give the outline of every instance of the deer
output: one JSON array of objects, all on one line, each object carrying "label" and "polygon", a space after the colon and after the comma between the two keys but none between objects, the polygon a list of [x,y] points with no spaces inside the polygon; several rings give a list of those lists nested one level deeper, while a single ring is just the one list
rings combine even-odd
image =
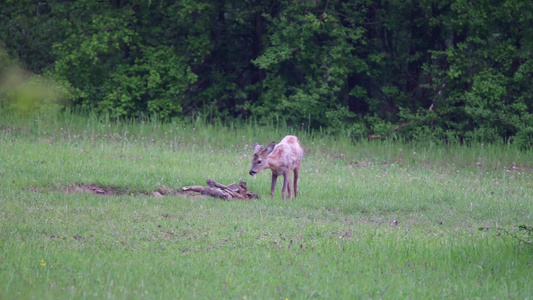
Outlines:
[{"label": "deer", "polygon": [[291,187],[290,172],[293,171],[294,177],[294,197],[298,197],[298,182],[300,166],[304,151],[297,137],[292,135],[286,135],[277,145],[274,141],[265,147],[254,141],[254,153],[252,161],[252,166],[249,172],[250,175],[253,176],[265,169],[269,169],[272,171],[271,194],[272,200],[274,197],[278,176],[282,175],[284,178],[281,194],[284,201],[287,193],[290,200],[292,198]]}]

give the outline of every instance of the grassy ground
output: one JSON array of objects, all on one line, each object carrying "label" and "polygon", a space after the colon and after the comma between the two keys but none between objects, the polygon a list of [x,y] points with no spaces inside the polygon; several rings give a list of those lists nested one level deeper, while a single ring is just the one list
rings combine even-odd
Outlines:
[{"label": "grassy ground", "polygon": [[[230,125],[206,125],[203,120],[162,124],[156,121],[133,123],[102,120],[94,116],[82,117],[68,114],[60,117],[20,119],[4,116],[0,120],[0,299],[52,298],[135,299],[236,299],[379,298],[524,299],[533,297],[533,247],[517,240],[530,238],[517,226],[533,224],[533,153],[520,151],[509,145],[445,146],[432,143],[367,142],[291,130],[283,126],[260,127],[254,124]],[[275,199],[269,198],[270,178],[268,171],[251,178],[248,174],[253,140],[267,143],[289,134],[297,134],[308,152],[302,165],[299,198],[282,202],[279,187]],[[181,186],[205,183],[207,177],[226,184],[246,180],[251,191],[261,194],[260,200],[230,201],[174,194]],[[111,194],[104,196],[86,192],[97,185]],[[153,190],[168,194],[164,197],[152,197]]]}]

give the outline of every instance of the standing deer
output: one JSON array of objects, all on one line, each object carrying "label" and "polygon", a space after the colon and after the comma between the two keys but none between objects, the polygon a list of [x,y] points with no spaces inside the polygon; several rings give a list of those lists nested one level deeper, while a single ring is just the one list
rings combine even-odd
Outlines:
[{"label": "standing deer", "polygon": [[252,166],[249,172],[252,176],[258,173],[264,169],[271,169],[272,173],[271,192],[271,197],[274,197],[275,190],[278,176],[282,174],[284,178],[282,190],[282,199],[285,200],[287,190],[289,199],[292,198],[291,192],[290,173],[292,170],[294,174],[294,191],[295,199],[298,195],[298,184],[299,170],[302,158],[304,152],[298,139],[296,136],[288,135],[282,139],[280,143],[276,144],[275,142],[270,143],[266,148],[254,141],[254,155],[252,161]]}]

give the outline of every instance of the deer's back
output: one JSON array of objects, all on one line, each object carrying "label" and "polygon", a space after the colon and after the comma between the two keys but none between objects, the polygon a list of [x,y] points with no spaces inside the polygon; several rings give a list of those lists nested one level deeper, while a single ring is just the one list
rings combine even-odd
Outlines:
[{"label": "deer's back", "polygon": [[282,139],[276,146],[272,152],[270,156],[277,158],[280,162],[280,166],[286,167],[291,170],[295,169],[300,163],[303,155],[303,150],[299,141],[296,136],[289,135]]}]

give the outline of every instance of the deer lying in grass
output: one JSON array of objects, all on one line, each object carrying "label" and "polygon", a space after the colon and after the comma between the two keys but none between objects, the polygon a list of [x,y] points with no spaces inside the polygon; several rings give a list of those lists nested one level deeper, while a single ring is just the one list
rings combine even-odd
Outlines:
[{"label": "deer lying in grass", "polygon": [[264,169],[271,169],[272,173],[271,192],[271,197],[274,197],[275,190],[278,176],[282,174],[284,178],[282,190],[282,198],[284,201],[287,192],[290,200],[292,198],[290,176],[290,172],[293,171],[294,175],[294,193],[295,199],[298,195],[298,184],[299,170],[302,158],[304,152],[298,139],[296,136],[288,135],[281,140],[277,145],[275,142],[270,143],[266,148],[256,142],[254,144],[254,154],[252,162],[252,166],[249,172],[252,176],[258,173]]}]

